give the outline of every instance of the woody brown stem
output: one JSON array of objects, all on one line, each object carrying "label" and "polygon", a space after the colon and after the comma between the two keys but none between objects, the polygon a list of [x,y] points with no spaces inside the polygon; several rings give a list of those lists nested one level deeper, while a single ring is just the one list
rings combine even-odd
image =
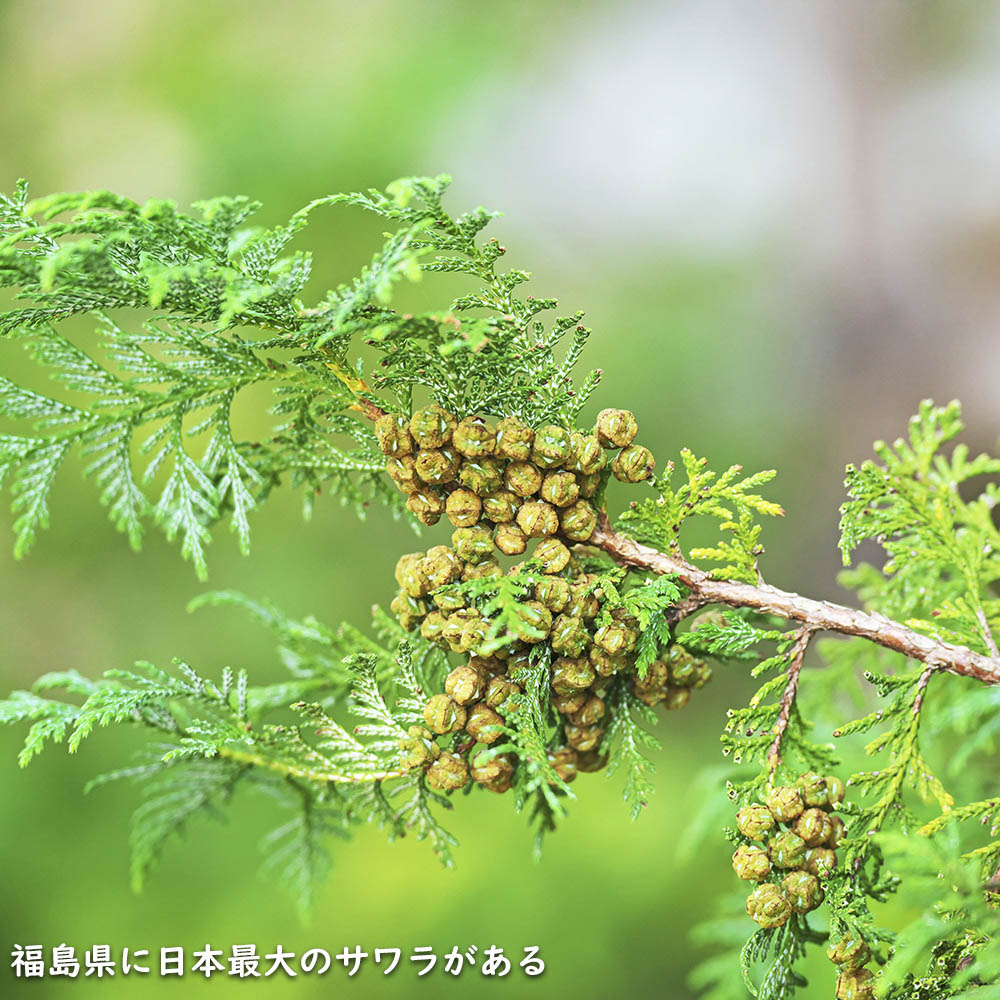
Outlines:
[{"label": "woody brown stem", "polygon": [[914,717],[919,716],[923,703],[927,687],[931,678],[937,667],[929,664],[922,673],[917,685],[917,689],[912,708],[912,713]]},{"label": "woody brown stem", "polygon": [[603,514],[589,544],[606,551],[616,562],[662,575],[673,575],[689,592],[684,601],[689,613],[709,604],[721,604],[736,608],[746,608],[798,622],[814,631],[824,630],[865,639],[936,668],[991,684],[1000,684],[1000,658],[986,656],[967,648],[935,640],[916,632],[885,616],[824,601],[813,600],[763,583],[751,584],[739,581],[714,579],[709,573],[679,558],[662,553],[614,531]]},{"label": "woody brown stem", "polygon": [[814,631],[813,627],[805,626],[798,633],[790,654],[786,685],[780,701],[779,715],[774,727],[774,740],[768,751],[767,759],[771,773],[774,773],[781,762],[781,745],[788,726],[797,691],[800,676],[805,654]]},{"label": "woody brown stem", "polygon": [[350,408],[373,420],[377,420],[380,417],[386,415],[387,411],[375,404],[362,398],[351,404]]},{"label": "woody brown stem", "polygon": [[991,629],[989,625],[982,607],[977,607],[976,612],[978,620],[983,630],[984,638],[988,649],[994,658],[1000,657],[1000,653]]}]

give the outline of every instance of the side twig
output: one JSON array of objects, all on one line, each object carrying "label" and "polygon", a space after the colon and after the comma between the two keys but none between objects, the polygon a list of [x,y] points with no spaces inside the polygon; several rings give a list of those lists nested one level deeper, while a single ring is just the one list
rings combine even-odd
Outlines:
[{"label": "side twig", "polygon": [[766,756],[772,776],[781,762],[781,748],[783,739],[788,726],[794,704],[805,654],[814,631],[811,626],[801,628],[790,653],[789,666],[787,673],[787,683],[781,698],[778,718],[773,729],[775,736]]},{"label": "side twig", "polygon": [[288,764],[271,759],[263,755],[226,746],[221,746],[218,751],[220,756],[245,765],[259,767],[274,771],[286,777],[296,777],[311,781],[335,784],[364,784],[383,781],[404,776],[406,772],[402,770],[394,770],[356,774],[345,774]]}]

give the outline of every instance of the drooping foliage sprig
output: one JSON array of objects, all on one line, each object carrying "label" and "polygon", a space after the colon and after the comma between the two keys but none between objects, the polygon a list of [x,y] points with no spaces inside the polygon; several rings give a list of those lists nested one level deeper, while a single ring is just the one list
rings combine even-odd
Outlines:
[{"label": "drooping foliage sprig", "polygon": [[[26,553],[49,520],[49,497],[58,472],[77,455],[114,523],[137,548],[150,522],[174,538],[203,577],[214,525],[226,520],[248,551],[252,512],[281,484],[301,490],[307,510],[322,491],[364,513],[371,498],[427,529],[450,520],[452,542],[403,556],[395,570],[399,592],[368,630],[290,618],[268,602],[220,592],[195,603],[238,605],[276,635],[284,677],[252,685],[244,668],[211,679],[179,661],[168,672],[145,662],[92,681],[74,670],[49,675],[0,703],[0,723],[28,725],[21,764],[58,741],[73,751],[100,728],[133,727],[150,736],[142,759],[91,784],[128,777],[143,790],[132,828],[133,882],[139,887],[167,841],[247,788],[266,792],[284,814],[266,845],[265,865],[307,909],[330,860],[326,842],[361,822],[428,840],[446,865],[455,842],[440,820],[458,790],[507,793],[542,834],[555,828],[582,772],[620,773],[633,818],[652,794],[655,708],[680,709],[710,676],[707,660],[749,670],[758,689],[725,719],[721,749],[733,766],[726,795],[707,804],[699,828],[724,828],[750,923],[730,911],[695,934],[718,951],[691,975],[709,1000],[782,1000],[806,984],[801,961],[820,943],[836,968],[827,991],[842,1000],[971,997],[1000,978],[997,942],[1000,804],[988,763],[999,741],[998,459],[949,446],[962,430],[958,405],[922,404],[905,440],[875,444],[875,459],[848,468],[840,538],[846,563],[860,543],[875,540],[885,558],[844,571],[861,608],[811,600],[763,582],[763,519],[784,513],[763,491],[774,472],[716,471],[686,449],[658,475],[631,412],[609,409],[582,421],[600,372],[574,376],[588,335],[580,313],[546,321],[557,302],[520,293],[528,272],[502,268],[506,247],[481,235],[494,213],[449,214],[442,205],[448,178],[406,178],[381,191],[322,197],[271,229],[248,224],[260,206],[244,198],[215,198],[184,211],[166,200],[140,204],[105,191],[29,199],[25,183],[0,198],[0,283],[14,298],[0,317],[0,346],[18,374],[0,374],[0,484],[10,488],[17,555]],[[382,247],[353,280],[310,298],[311,255],[292,247],[317,209],[362,208],[390,227]],[[435,312],[406,312],[392,306],[399,284],[455,274],[469,286]],[[639,491],[616,521],[604,497],[612,476]],[[900,892],[921,918],[886,928],[884,903]],[[271,403],[245,431],[239,407],[263,388]],[[718,540],[689,548],[688,525],[713,521]]]},{"label": "drooping foliage sprig", "polygon": [[[447,178],[396,181],[389,191],[319,198],[271,230],[245,225],[260,205],[245,198],[220,198],[196,204],[192,215],[165,201],[135,202],[108,192],[67,193],[29,202],[26,183],[0,199],[0,285],[32,304],[6,311],[0,319],[0,337],[17,338],[60,391],[47,395],[0,376],[0,416],[14,424],[0,439],[0,484],[9,476],[14,503],[17,554],[25,554],[49,519],[48,496],[62,464],[75,449],[81,453],[115,524],[138,548],[146,519],[182,540],[183,552],[204,576],[211,524],[227,518],[245,550],[250,538],[249,515],[279,480],[303,488],[307,503],[322,488],[359,507],[372,495],[400,511],[400,497],[386,485],[370,424],[358,415],[377,411],[359,353],[363,340],[383,355],[376,379],[393,409],[410,409],[415,385],[461,412],[513,413],[536,422],[578,415],[598,381],[594,372],[576,389],[569,377],[589,332],[573,317],[545,325],[536,317],[555,306],[554,299],[518,299],[513,291],[529,277],[523,270],[497,271],[504,250],[494,240],[480,246],[475,238],[493,215],[481,209],[453,220],[440,205]],[[343,204],[363,207],[397,227],[358,278],[309,305],[300,299],[311,272],[311,254],[285,251],[315,210]],[[387,304],[395,283],[418,278],[422,270],[470,274],[479,287],[440,315],[398,315]],[[234,427],[233,408],[240,391],[263,383],[273,392],[273,432],[243,440]],[[97,332],[81,347],[56,328],[63,321],[86,315],[97,320]],[[556,351],[572,329],[570,344],[561,358]],[[114,321],[119,314],[130,315],[127,329]]]}]

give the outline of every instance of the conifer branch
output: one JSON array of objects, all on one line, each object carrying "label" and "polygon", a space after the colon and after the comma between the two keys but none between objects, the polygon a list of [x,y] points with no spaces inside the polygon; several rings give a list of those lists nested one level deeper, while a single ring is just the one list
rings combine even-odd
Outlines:
[{"label": "conifer branch", "polygon": [[[53,481],[66,462],[81,456],[115,525],[137,549],[150,521],[179,542],[202,576],[213,528],[226,519],[248,552],[251,515],[280,484],[301,488],[307,514],[320,492],[365,511],[372,499],[429,527],[448,515],[453,542],[400,558],[391,613],[374,610],[374,638],[345,623],[335,630],[230,592],[205,595],[192,605],[238,605],[275,634],[288,678],[251,688],[246,670],[226,668],[217,684],[179,660],[172,674],[144,662],[91,682],[73,670],[50,674],[0,703],[0,724],[28,724],[21,765],[54,742],[73,751],[98,728],[142,728],[155,739],[136,767],[118,768],[91,784],[129,777],[145,786],[131,835],[135,884],[194,817],[219,815],[238,785],[272,796],[287,816],[264,842],[269,870],[307,907],[331,861],[323,841],[364,823],[429,841],[445,865],[456,842],[434,815],[460,790],[508,793],[542,833],[554,828],[578,773],[620,770],[633,818],[650,798],[655,706],[677,711],[712,677],[707,658],[743,661],[760,685],[745,705],[728,710],[721,752],[744,769],[726,784],[738,811],[733,871],[754,883],[745,910],[760,926],[740,952],[745,984],[761,1000],[785,1000],[806,981],[794,968],[807,945],[825,938],[801,918],[826,900],[839,997],[872,998],[872,972],[863,966],[893,939],[869,910],[902,883],[925,915],[900,932],[882,975],[886,1000],[946,1000],[1000,974],[1000,895],[990,892],[1000,878],[1000,820],[987,756],[978,801],[957,806],[923,749],[946,726],[967,737],[945,766],[952,776],[999,743],[995,690],[935,681],[932,712],[924,712],[931,679],[944,671],[999,686],[1000,458],[944,446],[963,430],[959,404],[923,401],[904,438],[874,444],[875,457],[847,467],[839,533],[845,567],[862,541],[877,542],[886,557],[879,566],[858,562],[841,577],[865,611],[772,588],[759,575],[763,521],[785,511],[761,492],[777,472],[714,468],[687,448],[655,476],[656,458],[636,440],[638,421],[628,410],[603,409],[591,433],[580,420],[602,371],[574,376],[589,334],[579,312],[545,320],[557,300],[517,294],[530,273],[500,267],[507,248],[479,235],[494,214],[482,209],[454,217],[441,204],[449,178],[404,178],[385,189],[318,199],[272,230],[245,227],[258,205],[243,198],[212,199],[183,212],[167,201],[138,204],[107,191],[57,195],[30,203],[25,183],[0,198],[0,281],[24,306],[0,312],[0,337],[18,342],[52,394],[0,375],[0,484],[9,487],[19,556],[48,524]],[[287,249],[315,209],[353,205],[387,220],[386,242],[355,278],[307,304],[311,255]],[[841,780],[833,745],[814,742],[799,698],[804,655],[821,630],[859,640],[823,643],[828,669],[809,679],[811,703],[827,703],[861,672],[882,704],[831,731],[835,738],[879,730],[863,749],[878,765]],[[394,285],[437,273],[463,275],[473,287],[430,312],[401,312],[391,304]],[[716,1000],[744,998],[744,985],[714,958],[696,972]],[[615,531],[602,511],[610,478],[652,489],[622,512]],[[990,829],[990,841],[961,856],[959,840],[933,836],[970,818]],[[249,394],[272,397],[251,441],[239,437],[240,409]],[[681,532],[707,518],[719,532],[708,546],[681,548]],[[785,828],[762,850],[744,812]],[[712,604],[731,608],[675,633],[674,626]],[[941,812],[919,828],[911,792]],[[97,335],[76,324],[67,337],[61,321],[90,315]],[[297,724],[268,722],[272,711],[298,712]],[[350,730],[337,720],[341,707],[363,721]],[[749,966],[769,962],[758,991]],[[520,556],[534,550],[505,572],[497,555]],[[886,649],[916,661],[902,669]],[[929,952],[928,976],[913,974]]]},{"label": "conifer branch", "polygon": [[814,600],[764,584],[754,585],[738,581],[714,579],[709,573],[679,558],[657,551],[615,531],[603,515],[588,544],[601,549],[618,562],[657,574],[674,576],[689,592],[687,606],[693,611],[710,604],[722,604],[736,608],[746,608],[798,622],[813,629],[860,637],[931,666],[990,684],[1000,684],[1000,659],[983,655],[968,648],[934,640],[882,615],[851,608],[831,602]]}]

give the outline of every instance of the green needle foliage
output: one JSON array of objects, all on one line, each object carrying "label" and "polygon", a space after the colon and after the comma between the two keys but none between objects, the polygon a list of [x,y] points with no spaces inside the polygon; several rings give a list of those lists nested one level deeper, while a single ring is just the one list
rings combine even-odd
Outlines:
[{"label": "green needle foliage", "polygon": [[[283,678],[252,685],[244,668],[208,678],[179,660],[167,671],[146,662],[90,680],[74,670],[47,675],[0,703],[0,723],[27,725],[22,767],[52,742],[74,750],[100,730],[127,727],[150,737],[139,760],[90,783],[135,780],[143,796],[132,823],[132,882],[139,889],[166,845],[201,816],[220,818],[232,796],[264,791],[274,803],[279,823],[262,844],[265,869],[292,892],[305,914],[330,863],[329,844],[361,823],[427,841],[447,866],[456,842],[443,824],[455,791],[508,791],[542,836],[564,816],[578,770],[620,774],[633,819],[652,795],[655,705],[678,709],[710,675],[704,659],[749,672],[759,685],[747,704],[730,709],[721,735],[730,778],[696,824],[753,855],[753,838],[731,813],[793,791],[800,775],[843,773],[848,795],[823,804],[839,825],[836,860],[815,876],[826,905],[749,923],[739,895],[694,937],[713,952],[691,977],[708,1000],[783,1000],[805,985],[801,958],[818,945],[858,940],[870,960],[848,963],[832,995],[910,1000],[991,996],[1000,986],[1000,804],[989,762],[1000,744],[996,631],[1000,624],[999,460],[951,445],[962,429],[958,405],[922,404],[905,440],[875,446],[875,459],[848,468],[840,537],[846,564],[859,543],[875,540],[885,558],[844,571],[864,613],[802,600],[761,582],[762,520],[784,512],[760,493],[775,473],[718,472],[686,450],[657,477],[624,411],[603,411],[595,437],[580,423],[600,373],[575,374],[588,334],[579,314],[551,319],[556,300],[519,294],[528,272],[501,267],[506,248],[481,234],[494,214],[481,209],[453,218],[441,204],[449,178],[406,178],[381,191],[323,197],[271,230],[248,225],[259,206],[245,198],[216,198],[183,211],[169,201],[134,202],[108,192],[61,194],[30,202],[25,183],[0,198],[0,282],[16,299],[0,317],[0,336],[22,348],[37,378],[0,378],[0,485],[10,490],[17,556],[26,554],[48,523],[51,485],[71,455],[78,455],[112,521],[136,549],[150,524],[174,539],[202,577],[216,523],[226,522],[249,552],[252,514],[278,486],[301,490],[306,512],[322,492],[363,513],[373,499],[414,522],[413,491],[384,470],[430,402],[458,422],[485,413],[570,450],[558,459],[531,450],[535,470],[569,469],[547,477],[534,512],[559,526],[534,532],[523,505],[497,487],[445,491],[474,512],[489,499],[514,554],[520,537],[551,536],[551,543],[505,573],[479,551],[482,524],[458,530],[454,550],[404,556],[396,573],[404,592],[365,629],[291,618],[268,602],[229,592],[202,595],[191,607],[237,606],[275,637]],[[291,247],[316,210],[344,206],[375,213],[389,229],[382,247],[352,280],[306,302],[311,255]],[[397,285],[445,272],[465,278],[467,290],[435,312],[400,313],[390,304]],[[644,491],[612,525],[603,495],[611,473]],[[267,398],[267,431],[241,437],[235,407]],[[479,632],[441,642],[427,601]],[[714,544],[687,547],[687,525],[708,519],[719,533]],[[425,462],[451,462],[447,442],[421,446]],[[485,459],[468,474],[499,483],[503,468]],[[757,878],[765,895],[785,892],[774,870]],[[471,554],[453,575],[450,562],[463,544]],[[623,449],[607,469],[601,447]],[[448,648],[474,654],[457,668]]]}]

